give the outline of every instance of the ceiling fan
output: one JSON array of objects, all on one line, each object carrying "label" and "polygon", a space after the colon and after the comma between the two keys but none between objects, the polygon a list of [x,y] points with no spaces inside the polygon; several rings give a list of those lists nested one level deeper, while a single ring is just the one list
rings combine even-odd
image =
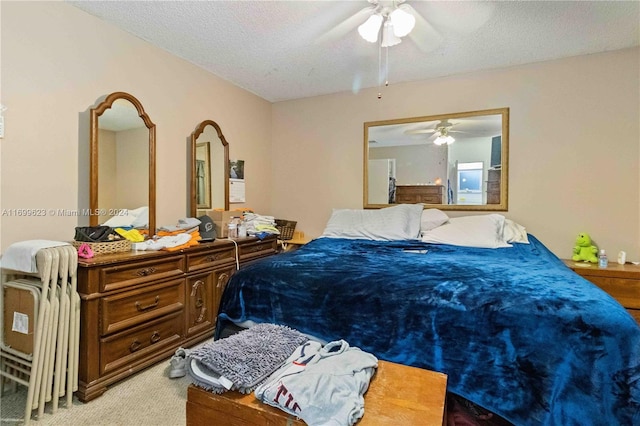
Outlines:
[{"label": "ceiling fan", "polygon": [[455,142],[455,138],[448,133],[466,133],[461,131],[452,130],[453,126],[458,123],[451,123],[448,119],[444,119],[439,122],[432,128],[424,129],[420,129],[408,130],[404,133],[410,135],[423,134],[427,134],[432,133],[435,138],[433,142],[437,145],[450,144]]},{"label": "ceiling fan", "polygon": [[[492,2],[434,2],[407,0],[360,0],[369,4],[335,24],[332,29],[316,38],[317,43],[333,42],[343,38],[346,34],[356,30],[359,35],[372,43],[379,42],[380,44],[395,43],[404,38],[410,38],[413,43],[420,51],[427,53],[436,49],[444,40],[444,33],[450,31],[456,34],[472,33],[486,23],[493,14],[495,6]],[[413,27],[408,30],[408,34],[402,35],[403,31],[396,31],[395,25]],[[386,27],[387,38],[385,41],[385,26],[387,22],[392,24],[392,28]],[[413,21],[413,26],[404,23]],[[361,34],[364,30],[366,37]]]}]

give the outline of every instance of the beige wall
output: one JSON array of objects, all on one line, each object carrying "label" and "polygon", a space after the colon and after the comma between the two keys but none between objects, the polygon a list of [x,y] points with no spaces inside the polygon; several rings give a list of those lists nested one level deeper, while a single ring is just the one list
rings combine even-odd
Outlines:
[{"label": "beige wall", "polygon": [[[220,125],[230,145],[230,157],[246,160],[247,205],[258,211],[298,221],[298,228],[315,237],[321,233],[332,208],[362,208],[363,122],[369,121],[503,107],[511,108],[509,217],[523,224],[560,256],[569,256],[576,233],[586,230],[613,255],[623,248],[631,260],[640,260],[640,129],[640,48],[404,84],[393,84],[384,89],[381,101],[374,89],[271,104],[67,4],[58,2],[1,2],[1,102],[9,108],[5,113],[6,137],[0,141],[1,180],[0,209],[75,210],[87,184],[81,173],[87,154],[88,109],[108,93],[125,90],[138,98],[157,127],[158,225],[171,224],[187,214],[186,147],[190,133],[201,120],[213,119]],[[0,216],[1,249],[16,241],[35,238],[70,240],[78,218],[48,214],[44,217]]]},{"label": "beige wall", "polygon": [[[88,137],[88,109],[96,105],[99,98],[116,91],[129,92],[140,101],[157,128],[157,225],[173,224],[187,215],[187,144],[191,133],[199,122],[210,118],[219,124],[229,144],[231,158],[245,159],[247,196],[252,208],[261,211],[269,211],[271,168],[271,104],[264,100],[63,2],[1,2],[1,29],[2,58],[1,71],[2,104],[8,107],[5,116],[6,131],[4,139],[0,140],[1,178],[0,209],[6,209],[0,223],[1,246],[3,250],[13,242],[29,239],[71,240],[79,218],[48,213],[50,209],[78,209],[79,187],[88,188],[84,177],[79,179],[79,170],[87,159],[86,141]],[[12,209],[39,209],[45,217],[15,217],[6,215]]]},{"label": "beige wall", "polygon": [[377,100],[377,89],[365,90],[357,94],[347,93],[276,103],[273,108],[273,211],[298,222],[298,228],[311,235],[320,235],[333,208],[362,208],[363,122],[504,107],[510,107],[509,210],[505,215],[521,223],[559,256],[570,257],[576,234],[586,231],[614,258],[618,250],[627,250],[629,260],[640,260],[640,130],[640,48],[626,50],[404,84],[392,84],[383,90],[383,99]]}]

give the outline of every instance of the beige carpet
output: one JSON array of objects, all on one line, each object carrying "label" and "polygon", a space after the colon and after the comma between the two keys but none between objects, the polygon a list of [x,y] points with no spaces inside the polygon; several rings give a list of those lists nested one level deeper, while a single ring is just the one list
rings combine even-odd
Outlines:
[{"label": "beige carpet", "polygon": [[[66,408],[66,398],[61,398],[58,410],[55,414],[51,414],[51,403],[46,404],[45,412],[42,418],[36,418],[37,410],[33,411],[31,424],[35,426],[64,425],[90,426],[117,425],[127,426],[134,425],[165,426],[184,425],[186,417],[186,402],[187,388],[190,383],[189,376],[177,379],[169,379],[167,375],[169,368],[169,359],[110,387],[102,396],[85,404],[75,398],[72,407]],[[20,386],[14,394],[10,384],[0,398],[2,426],[22,424],[24,420],[24,412],[26,401],[26,388]]]}]

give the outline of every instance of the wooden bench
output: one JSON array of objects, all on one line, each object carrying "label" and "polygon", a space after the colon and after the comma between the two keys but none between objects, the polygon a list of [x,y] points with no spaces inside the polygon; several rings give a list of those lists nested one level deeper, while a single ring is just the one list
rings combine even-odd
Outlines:
[{"label": "wooden bench", "polygon": [[[358,424],[362,426],[385,425],[443,425],[445,421],[445,407],[447,376],[445,374],[383,361],[379,361],[378,368],[365,395],[365,414]],[[190,384],[188,391],[186,407],[186,426],[207,426],[214,425],[237,426],[248,426],[304,425],[305,423],[279,409],[263,403],[256,399],[253,393],[247,395],[236,392],[228,392],[221,394],[215,394]]]}]

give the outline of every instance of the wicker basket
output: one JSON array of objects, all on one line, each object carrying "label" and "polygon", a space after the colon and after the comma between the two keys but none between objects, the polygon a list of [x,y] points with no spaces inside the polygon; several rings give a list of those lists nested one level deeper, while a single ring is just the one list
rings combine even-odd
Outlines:
[{"label": "wicker basket", "polygon": [[276,227],[280,233],[280,240],[292,240],[294,232],[297,222],[296,221],[292,221],[279,219],[275,219]]},{"label": "wicker basket", "polygon": [[72,241],[72,245],[77,249],[81,244],[88,244],[91,249],[94,253],[94,255],[115,253],[131,251],[132,246],[130,241],[125,239],[120,240],[105,242],[92,242]]}]

